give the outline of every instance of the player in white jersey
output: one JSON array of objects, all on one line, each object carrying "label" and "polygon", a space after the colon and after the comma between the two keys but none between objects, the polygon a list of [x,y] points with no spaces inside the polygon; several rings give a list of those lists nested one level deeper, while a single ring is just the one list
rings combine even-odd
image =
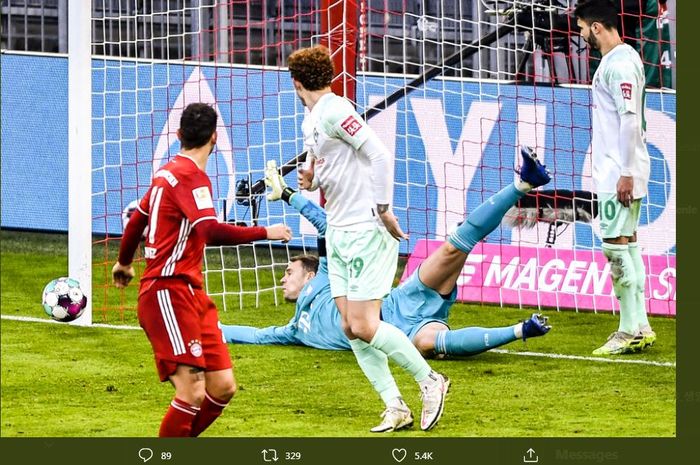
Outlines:
[{"label": "player in white jersey", "polygon": [[618,330],[612,333],[605,344],[592,352],[596,354],[610,355],[633,352],[652,345],[656,339],[647,317],[644,293],[646,274],[640,250],[637,243],[637,234],[642,198],[646,196],[650,172],[650,161],[646,146],[644,109],[645,101],[645,80],[643,63],[635,50],[623,42],[617,30],[618,10],[610,0],[588,0],[578,4],[574,13],[583,38],[590,47],[601,51],[602,58],[593,78],[592,143],[592,172],[600,205],[600,224],[603,252],[610,263],[613,288],[620,305],[620,321]]},{"label": "player in white jersey", "polygon": [[332,93],[330,85],[335,71],[327,48],[317,46],[298,50],[289,56],[288,64],[294,87],[299,97],[308,110],[302,126],[307,153],[306,169],[299,171],[299,188],[306,189],[321,187],[326,197],[328,266],[331,293],[341,314],[342,327],[361,368],[386,405],[382,422],[370,430],[374,432],[392,431],[410,426],[413,421],[412,413],[403,400],[388,365],[389,358],[409,372],[419,384],[423,401],[421,424],[423,430],[430,430],[441,417],[449,381],[442,375],[433,371],[416,348],[402,331],[380,319],[381,302],[391,289],[397,266],[399,240],[406,238],[390,208],[393,178],[393,158],[376,135],[347,100]]}]

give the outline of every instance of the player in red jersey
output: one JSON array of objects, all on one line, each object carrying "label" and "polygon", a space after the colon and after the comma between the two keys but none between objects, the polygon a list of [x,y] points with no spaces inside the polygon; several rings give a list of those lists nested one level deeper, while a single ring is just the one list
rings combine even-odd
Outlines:
[{"label": "player in red jersey", "polygon": [[204,245],[232,245],[264,239],[289,241],[291,237],[290,229],[282,224],[265,227],[239,227],[218,222],[213,205],[211,183],[205,171],[208,159],[217,141],[216,125],[217,115],[213,108],[203,103],[193,103],[184,108],[177,134],[181,144],[181,153],[155,173],[151,186],[126,226],[121,243],[118,260],[112,271],[115,285],[120,288],[126,287],[134,275],[132,259],[144,231],[148,225],[144,253],[147,265],[141,280],[138,301],[138,315],[139,321],[153,347],[156,365],[162,381],[170,380],[175,389],[175,395],[161,423],[159,436],[198,436],[219,416],[235,393],[236,387],[230,356],[219,326],[216,306],[203,290],[202,262]]}]

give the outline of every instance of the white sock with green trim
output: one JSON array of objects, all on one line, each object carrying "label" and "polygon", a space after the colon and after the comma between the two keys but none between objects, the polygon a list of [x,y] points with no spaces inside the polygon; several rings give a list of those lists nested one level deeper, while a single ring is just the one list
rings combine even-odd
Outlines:
[{"label": "white sock with green trim", "polygon": [[377,330],[370,344],[372,346],[386,354],[392,360],[411,374],[417,382],[424,381],[428,376],[432,370],[420,353],[404,333],[394,326],[383,321],[381,321]]},{"label": "white sock with green trim", "polygon": [[393,405],[396,399],[400,399],[401,395],[399,390],[389,368],[387,355],[381,351],[376,349],[364,341],[358,338],[349,340],[351,348],[356,357],[359,366],[374,388],[379,394],[387,407]]},{"label": "white sock with green trim", "polygon": [[620,308],[620,321],[618,330],[632,335],[636,333],[638,329],[637,316],[636,274],[632,258],[629,252],[629,248],[627,244],[612,244],[603,242],[602,246],[603,252],[611,266],[611,275],[614,292],[619,302]]},{"label": "white sock with green trim", "polygon": [[636,300],[636,318],[639,328],[649,326],[644,290],[645,290],[646,276],[644,261],[641,254],[641,250],[637,242],[629,242],[628,244],[630,257],[631,256],[635,272]]}]

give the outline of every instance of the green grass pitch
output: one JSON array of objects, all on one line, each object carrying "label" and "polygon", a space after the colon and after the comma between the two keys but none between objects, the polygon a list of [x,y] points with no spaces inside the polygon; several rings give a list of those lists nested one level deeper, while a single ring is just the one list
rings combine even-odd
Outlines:
[{"label": "green grass pitch", "polygon": [[[428,434],[416,427],[393,436],[521,437],[676,436],[675,386],[676,320],[656,317],[651,321],[659,337],[656,345],[643,353],[621,356],[614,360],[650,362],[645,364],[599,362],[589,354],[617,327],[616,315],[548,311],[553,329],[548,335],[502,347],[509,352],[487,353],[467,359],[432,361],[432,366],[453,380],[442,421]],[[158,382],[150,347],[142,331],[96,327],[86,328],[3,319],[1,324],[2,372],[2,437],[116,437],[155,436],[163,414],[174,392],[169,384]],[[287,437],[329,436],[344,437],[370,436],[368,429],[379,421],[382,404],[357,366],[352,353],[324,351],[300,347],[230,346],[240,390],[227,410],[203,436],[238,437],[282,436]],[[2,315],[46,318],[40,304],[42,287],[51,279],[67,274],[66,236],[2,231],[1,267]],[[457,304],[452,311],[451,326],[504,326],[529,316],[529,310]],[[273,296],[270,292],[261,297],[260,306],[219,312],[223,322],[254,325],[284,324],[293,313],[292,304],[273,305]],[[407,403],[419,414],[420,402],[416,384],[397,367],[393,370]],[[135,316],[130,312],[108,319],[111,324],[135,325]],[[95,270],[95,288],[104,279],[105,267]],[[136,297],[133,290],[118,298],[130,303]],[[516,355],[528,351],[535,355]]]}]

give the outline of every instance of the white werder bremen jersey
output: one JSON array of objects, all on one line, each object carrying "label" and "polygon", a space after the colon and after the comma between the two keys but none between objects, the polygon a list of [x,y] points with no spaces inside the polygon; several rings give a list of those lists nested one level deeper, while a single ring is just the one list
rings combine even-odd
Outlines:
[{"label": "white werder bremen jersey", "polygon": [[635,147],[631,170],[634,180],[633,197],[637,199],[646,196],[650,170],[650,162],[645,139],[646,124],[644,115],[645,95],[645,78],[643,64],[637,52],[628,44],[622,44],[615,47],[603,57],[593,78],[592,143],[592,174],[599,193],[617,193],[617,184],[622,170],[619,144],[620,130],[620,115],[630,112],[635,115],[638,130],[630,143]]},{"label": "white werder bremen jersey", "polygon": [[378,220],[374,211],[376,204],[373,190],[371,164],[367,157],[358,154],[358,150],[370,135],[372,130],[354,109],[351,103],[344,98],[329,92],[321,97],[310,112],[306,113],[302,128],[306,148],[315,159],[315,176],[326,197],[327,224],[337,229],[356,230],[376,227]]}]

